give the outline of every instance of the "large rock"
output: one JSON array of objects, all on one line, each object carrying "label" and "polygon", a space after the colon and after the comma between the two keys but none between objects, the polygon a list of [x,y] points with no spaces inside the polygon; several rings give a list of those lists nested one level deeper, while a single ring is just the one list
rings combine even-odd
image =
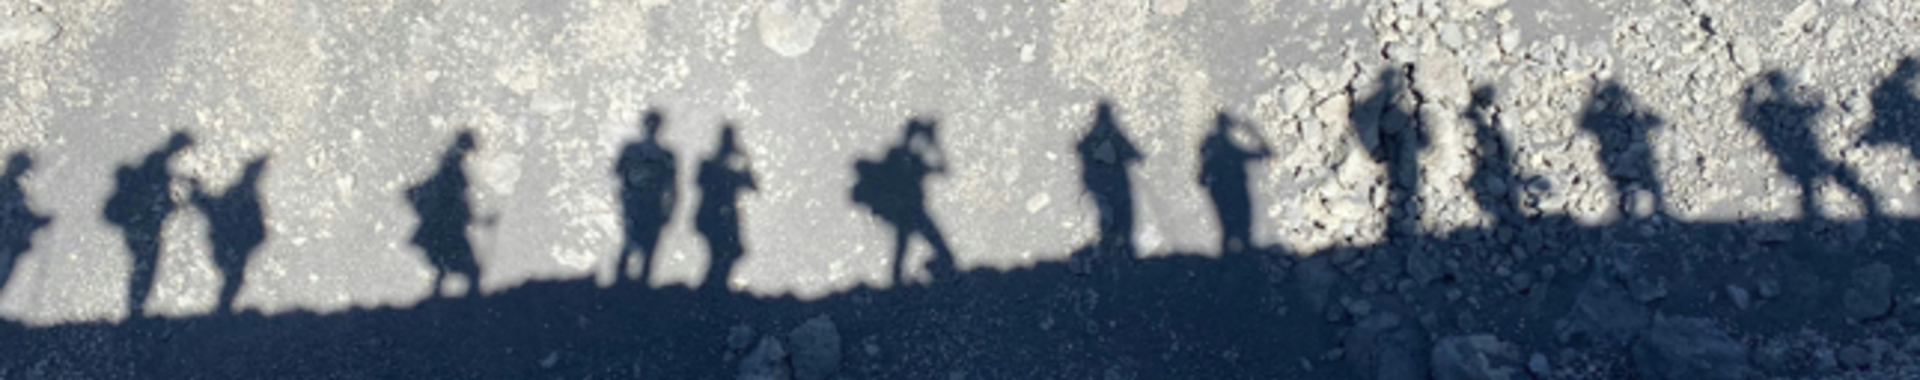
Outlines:
[{"label": "large rock", "polygon": [[1755,374],[1749,363],[1747,348],[1729,337],[1709,319],[1685,317],[1656,317],[1650,327],[1641,334],[1631,349],[1632,361],[1643,379],[1664,379],[1685,380],[1744,379]]},{"label": "large rock", "polygon": [[1891,268],[1885,263],[1875,263],[1854,270],[1851,274],[1852,282],[1843,295],[1843,308],[1849,318],[1855,320],[1865,320],[1876,319],[1887,315],[1893,306],[1891,288],[1893,276]]},{"label": "large rock", "polygon": [[787,380],[792,379],[792,370],[787,362],[788,352],[778,338],[773,336],[767,336],[762,339],[757,347],[743,358],[739,365],[738,380]]},{"label": "large rock", "polygon": [[1425,334],[1414,323],[1404,323],[1398,315],[1388,312],[1375,314],[1360,321],[1347,336],[1345,344],[1345,356],[1358,378],[1374,380],[1425,379],[1427,375]]},{"label": "large rock", "polygon": [[828,317],[823,315],[809,320],[789,333],[789,341],[795,378],[802,380],[824,380],[838,370],[842,356],[842,342],[835,325]]},{"label": "large rock", "polygon": [[1436,380],[1495,380],[1522,379],[1527,377],[1520,369],[1521,362],[1517,353],[1512,347],[1492,335],[1479,334],[1467,336],[1453,336],[1441,339],[1433,348],[1430,355],[1430,365],[1432,378]]},{"label": "large rock", "polygon": [[1585,286],[1576,297],[1575,303],[1568,315],[1556,322],[1555,332],[1562,343],[1577,343],[1585,341],[1618,347],[1647,326],[1651,315],[1645,306],[1630,296],[1626,289],[1607,276],[1597,275],[1588,280]]}]

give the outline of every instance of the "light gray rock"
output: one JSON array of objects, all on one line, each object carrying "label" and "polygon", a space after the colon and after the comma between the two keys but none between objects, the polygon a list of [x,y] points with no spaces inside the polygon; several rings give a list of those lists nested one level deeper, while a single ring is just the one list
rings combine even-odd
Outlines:
[{"label": "light gray rock", "polygon": [[1445,23],[1437,26],[1441,43],[1450,50],[1460,50],[1467,42],[1467,37],[1458,23]]},{"label": "light gray rock", "polygon": [[789,333],[789,343],[792,356],[792,364],[795,378],[802,380],[824,380],[838,370],[842,356],[842,341],[835,325],[829,317],[823,315],[809,320]]},{"label": "light gray rock", "polygon": [[1632,361],[1643,379],[1697,380],[1702,379],[1744,379],[1755,374],[1749,364],[1746,346],[1732,339],[1709,319],[1686,317],[1658,317],[1647,330],[1643,331],[1631,348]]},{"label": "light gray rock", "polygon": [[0,48],[19,46],[34,46],[48,43],[60,34],[60,26],[48,15],[38,12],[34,12],[10,17],[0,16]]}]

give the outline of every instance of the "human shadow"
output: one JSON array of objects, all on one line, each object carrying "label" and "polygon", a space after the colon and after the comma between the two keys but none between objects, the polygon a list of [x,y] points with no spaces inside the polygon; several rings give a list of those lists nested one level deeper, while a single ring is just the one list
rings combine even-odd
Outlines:
[{"label": "human shadow", "polygon": [[714,153],[701,162],[696,180],[701,190],[701,197],[695,217],[695,229],[708,243],[710,257],[708,271],[700,286],[704,290],[724,290],[734,263],[744,254],[745,248],[742,241],[740,221],[737,207],[741,190],[758,190],[748,157],[739,149],[735,126],[728,125],[723,127]]},{"label": "human shadow", "polygon": [[1389,240],[1411,237],[1418,232],[1419,207],[1416,200],[1420,184],[1419,152],[1428,144],[1408,101],[1406,71],[1400,67],[1391,67],[1381,71],[1376,81],[1379,87],[1374,93],[1353,105],[1349,117],[1370,158],[1385,165],[1389,182],[1386,210],[1387,228],[1385,234]]},{"label": "human shadow", "polygon": [[[1873,325],[1909,316],[1892,294],[1867,298],[1849,276],[1873,262],[1884,262],[1893,274],[1888,289],[1913,289],[1917,268],[1897,255],[1912,253],[1895,232],[1876,240],[1838,242],[1840,249],[1863,253],[1797,261],[1792,254],[1817,243],[1753,244],[1770,229],[1801,229],[1819,220],[1749,221],[1676,220],[1651,234],[1613,232],[1642,230],[1629,221],[1576,224],[1571,216],[1542,214],[1515,220],[1513,240],[1484,238],[1486,226],[1389,238],[1294,255],[1182,252],[1132,259],[1094,276],[1078,277],[1069,263],[1040,259],[1020,268],[968,271],[931,285],[859,284],[814,298],[761,294],[717,286],[652,288],[635,280],[603,285],[589,278],[532,280],[486,296],[429,298],[403,306],[255,313],[217,313],[173,319],[76,322],[47,327],[0,321],[0,377],[14,374],[58,378],[486,378],[732,378],[753,340],[792,348],[776,365],[798,364],[803,346],[787,328],[806,318],[829,314],[844,340],[838,378],[1388,378],[1384,374],[1423,378],[1447,337],[1488,334],[1510,342],[1518,352],[1575,352],[1552,357],[1556,366],[1610,378],[1632,377],[1629,346],[1651,334],[1658,316],[1710,316],[1733,332],[1761,338],[1805,330],[1854,340]],[[922,182],[941,165],[932,163],[932,123],[915,121],[888,155],[855,164],[861,181],[851,193],[903,235],[939,233],[927,220]],[[730,192],[754,188],[742,163],[740,141],[723,131],[716,154],[703,158],[697,222],[711,245],[738,242]],[[1502,194],[1488,183],[1511,176],[1514,147],[1499,140],[1500,110],[1484,87],[1463,114],[1475,127],[1481,169],[1475,171],[1475,195]],[[467,148],[456,142],[434,183],[456,182]],[[1380,116],[1410,123],[1411,115],[1382,100],[1362,126],[1380,127]],[[450,186],[455,210],[423,212],[423,219],[466,214],[461,186]],[[1900,233],[1920,229],[1920,222],[1882,216],[1885,227]],[[436,222],[457,239],[467,222]],[[1403,137],[1393,135],[1386,150],[1404,152]],[[727,270],[727,255],[716,253],[714,270]],[[729,344],[744,325],[747,334],[739,346]],[[1482,197],[1491,210],[1511,203]],[[708,274],[709,282],[724,283],[724,274]],[[713,251],[739,251],[738,243]]]},{"label": "human shadow", "polygon": [[149,154],[136,166],[122,166],[115,171],[115,189],[107,201],[103,214],[107,221],[122,230],[123,239],[132,257],[132,264],[128,284],[127,302],[131,316],[138,318],[144,313],[143,305],[153,285],[152,277],[158,258],[160,246],[160,231],[165,220],[177,206],[170,193],[173,176],[169,169],[170,158],[194,144],[194,139],[183,132],[175,132],[163,147]]},{"label": "human shadow", "polygon": [[471,290],[478,283],[479,269],[473,255],[472,245],[466,233],[467,227],[472,223],[473,215],[467,192],[469,184],[463,164],[469,153],[477,148],[473,131],[462,131],[442,155],[437,171],[427,180],[408,189],[406,196],[419,218],[419,223],[410,241],[423,249],[438,272],[435,278],[435,294],[445,296],[449,275],[463,275],[464,289]]},{"label": "human shadow", "polygon": [[50,223],[52,219],[46,215],[35,212],[27,202],[21,183],[23,177],[33,166],[33,159],[26,152],[16,152],[7,161],[4,176],[0,176],[0,288],[5,288],[12,274],[14,266],[20,255],[31,249],[31,238],[36,232]]},{"label": "human shadow", "polygon": [[233,302],[244,281],[247,264],[252,254],[265,239],[265,223],[259,197],[258,182],[267,165],[267,157],[261,157],[247,163],[241,180],[218,194],[209,193],[200,181],[192,178],[190,201],[210,219],[210,239],[213,246],[214,261],[224,277],[218,305],[222,309],[233,311]]},{"label": "human shadow", "polygon": [[1498,91],[1489,85],[1473,89],[1470,106],[1461,114],[1474,126],[1477,160],[1478,165],[1468,182],[1474,191],[1477,203],[1482,211],[1493,215],[1495,226],[1510,226],[1522,222],[1517,206],[1518,196],[1518,179],[1513,168],[1514,163],[1511,145],[1497,127],[1499,122],[1494,103]]},{"label": "human shadow", "polygon": [[663,231],[669,223],[677,201],[677,165],[674,153],[662,146],[658,137],[664,118],[657,112],[648,112],[643,119],[644,139],[627,144],[620,152],[614,173],[620,181],[620,199],[624,212],[625,241],[616,264],[622,273],[615,278],[625,277],[625,268],[639,266],[638,280],[644,281],[650,269],[652,254],[656,251]]},{"label": "human shadow", "polygon": [[1221,231],[1219,247],[1224,254],[1239,253],[1251,248],[1252,203],[1249,191],[1248,163],[1272,157],[1272,151],[1267,145],[1256,140],[1255,147],[1247,148],[1233,141],[1232,133],[1235,126],[1243,124],[1222,113],[1216,114],[1215,127],[1205,139],[1199,152],[1202,164],[1198,179],[1199,184],[1208,190]]},{"label": "human shadow", "polygon": [[1656,164],[1650,145],[1651,132],[1666,122],[1646,110],[1625,87],[1616,82],[1609,81],[1598,84],[1580,113],[1578,125],[1598,137],[1601,145],[1596,161],[1608,164],[1606,173],[1612,181],[1621,207],[1618,211],[1638,217],[1634,207],[1636,194],[1645,194],[1651,207],[1651,215],[1663,215],[1662,185],[1655,170]]},{"label": "human shadow", "polygon": [[1758,83],[1751,83],[1743,91],[1743,102],[1739,117],[1759,134],[1774,157],[1778,169],[1795,179],[1800,188],[1801,212],[1804,219],[1819,219],[1819,198],[1814,184],[1823,176],[1830,175],[1849,192],[1861,199],[1869,220],[1878,215],[1874,194],[1858,180],[1856,173],[1847,167],[1826,158],[1818,148],[1819,137],[1814,132],[1815,118],[1822,110],[1822,105],[1784,73],[1776,70],[1763,73]]},{"label": "human shadow", "polygon": [[864,206],[892,227],[895,233],[894,278],[898,282],[905,273],[908,237],[918,235],[932,246],[935,255],[926,265],[937,280],[952,271],[952,254],[939,228],[926,211],[924,182],[929,176],[944,173],[945,169],[933,120],[915,119],[909,121],[899,142],[888,150],[879,160],[863,159],[857,162],[855,167],[858,178],[850,196],[853,201]]},{"label": "human shadow", "polygon": [[1083,275],[1088,272],[1091,262],[1110,257],[1119,258],[1132,257],[1136,250],[1133,240],[1134,218],[1132,186],[1129,168],[1143,161],[1145,157],[1120,129],[1111,104],[1104,101],[1097,104],[1092,127],[1075,146],[1081,163],[1081,179],[1084,190],[1093,197],[1099,216],[1099,236],[1093,245],[1074,255],[1076,272]]},{"label": "human shadow", "polygon": [[1920,127],[1920,94],[1915,94],[1912,89],[1915,84],[1916,77],[1920,75],[1920,60],[1913,57],[1904,57],[1898,63],[1895,71],[1889,76],[1881,80],[1869,94],[1873,119],[1860,141],[1864,144],[1879,143],[1895,143],[1907,148],[1910,155],[1920,154],[1920,136],[1915,128]]}]

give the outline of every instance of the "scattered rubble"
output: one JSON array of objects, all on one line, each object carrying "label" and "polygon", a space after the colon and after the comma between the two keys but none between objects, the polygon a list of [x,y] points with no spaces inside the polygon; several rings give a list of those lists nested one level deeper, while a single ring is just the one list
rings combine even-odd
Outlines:
[{"label": "scattered rubble", "polygon": [[1704,318],[1657,316],[1649,329],[1642,332],[1631,349],[1633,363],[1642,377],[1648,379],[1726,379],[1730,380],[1745,379],[1755,374],[1748,362],[1749,358],[1746,345],[1733,340],[1712,321]]}]

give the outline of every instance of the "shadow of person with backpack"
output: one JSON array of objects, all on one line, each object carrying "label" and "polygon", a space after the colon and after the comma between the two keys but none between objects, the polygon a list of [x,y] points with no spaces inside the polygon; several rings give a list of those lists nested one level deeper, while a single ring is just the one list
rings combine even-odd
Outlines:
[{"label": "shadow of person with backpack", "polygon": [[161,229],[165,220],[178,207],[171,193],[173,177],[169,169],[170,159],[195,143],[194,139],[182,132],[175,132],[164,147],[147,155],[138,166],[122,166],[115,171],[115,190],[109,198],[103,214],[106,220],[122,230],[124,240],[133,261],[129,277],[127,299],[130,317],[141,318],[144,313],[144,304],[153,284],[153,275],[159,254]]},{"label": "shadow of person with backpack", "polygon": [[852,191],[852,200],[867,207],[893,228],[895,233],[894,278],[899,282],[905,273],[908,237],[918,235],[933,247],[935,255],[927,264],[927,268],[938,280],[952,273],[952,255],[939,228],[928,214],[926,208],[924,183],[927,177],[944,172],[934,122],[926,120],[915,119],[908,122],[900,142],[888,150],[880,160],[862,160],[856,163],[858,179]]}]

